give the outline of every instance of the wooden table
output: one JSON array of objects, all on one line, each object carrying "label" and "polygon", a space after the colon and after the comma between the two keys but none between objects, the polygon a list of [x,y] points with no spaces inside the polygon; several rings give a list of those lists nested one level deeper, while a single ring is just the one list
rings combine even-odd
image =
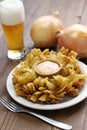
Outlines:
[{"label": "wooden table", "polygon": [[[51,14],[57,10],[60,12],[60,17],[63,22],[63,25],[66,27],[72,24],[76,23],[80,23],[86,25],[87,25],[87,0],[23,0],[25,8],[25,13],[26,17],[25,22],[25,32],[24,37],[25,45],[27,52],[28,53],[33,47],[33,43],[30,37],[29,33],[32,22],[38,17],[42,16],[43,15]],[[13,113],[8,110],[0,103],[0,130],[44,130],[58,130],[58,128],[52,126],[28,114],[14,113]],[[73,130],[87,130],[87,99],[85,99],[85,100],[78,104],[69,108],[64,109],[60,110],[46,111],[36,111],[46,116],[56,120],[59,121],[61,121],[72,125],[73,126]],[[7,48],[4,34],[2,29],[0,26],[0,97],[3,95],[7,95],[10,99],[10,97],[6,89],[6,81],[7,77],[10,72],[20,61],[12,61],[7,58]],[[87,63],[87,61],[85,58],[82,62]]]}]

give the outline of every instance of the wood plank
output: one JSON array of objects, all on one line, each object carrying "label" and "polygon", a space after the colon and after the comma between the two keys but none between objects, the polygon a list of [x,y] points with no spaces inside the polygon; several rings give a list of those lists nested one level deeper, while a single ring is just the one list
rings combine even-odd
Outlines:
[{"label": "wood plank", "polygon": [[87,0],[85,0],[83,8],[81,17],[80,22],[82,24],[87,26]]},{"label": "wood plank", "polygon": [[17,113],[16,115],[16,113],[14,114],[10,112],[9,112],[6,118],[1,130],[35,130],[36,127],[37,129],[38,130],[47,130],[45,129],[49,130],[47,129],[51,130],[51,125],[48,124],[34,117],[32,118],[33,117],[27,114],[21,114]]},{"label": "wood plank", "polygon": [[[87,26],[87,0],[85,0],[83,8],[81,17],[80,22],[82,24],[86,26]],[[82,130],[86,130],[87,128],[87,100],[86,98],[84,111],[83,115],[84,113],[83,125]],[[87,58],[81,61],[83,61],[83,62],[87,64]]]},{"label": "wood plank", "polygon": [[[86,13],[87,11],[86,7],[87,3],[85,3],[85,0],[43,0],[23,0],[25,8],[26,17],[25,22],[25,29],[24,40],[27,51],[28,53],[33,46],[33,43],[29,34],[29,32],[32,22],[37,18],[43,15],[51,14],[57,10],[60,12],[60,17],[65,27],[75,23],[81,23],[86,24]],[[0,104],[0,129],[3,130],[36,130],[34,129],[41,130],[58,130],[58,128],[53,127],[50,125],[30,115],[24,114],[18,114],[10,112]],[[87,126],[87,111],[86,109],[87,99],[86,102],[82,102],[82,103],[75,106],[74,107],[62,110],[51,111],[39,111],[40,113],[45,115],[49,117],[54,119],[55,118],[56,120],[65,122],[70,124],[73,125],[73,130],[86,130]],[[0,83],[2,88],[0,91],[0,96],[2,96],[4,94],[8,96],[9,96],[6,89],[6,80],[9,73],[19,62],[20,61],[15,62],[11,61],[8,60],[7,55],[7,48],[5,38],[1,28],[0,33],[1,33],[0,36],[0,60],[1,65],[0,70]],[[81,22],[80,20],[81,17]],[[84,127],[83,125],[84,123]]]},{"label": "wood plank", "polygon": [[82,103],[81,101],[81,103],[76,105],[69,108],[67,108],[63,110],[58,110],[56,113],[56,120],[59,120],[63,122],[71,124],[73,126],[73,130],[85,130],[83,129],[84,125],[83,126],[84,122],[85,118],[86,119],[85,115],[86,111],[86,105],[84,100]]}]

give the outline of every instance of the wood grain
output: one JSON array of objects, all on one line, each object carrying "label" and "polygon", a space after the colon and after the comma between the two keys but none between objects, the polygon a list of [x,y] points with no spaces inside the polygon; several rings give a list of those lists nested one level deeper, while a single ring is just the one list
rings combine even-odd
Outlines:
[{"label": "wood grain", "polygon": [[[59,11],[61,20],[65,27],[75,23],[81,23],[85,25],[87,25],[87,0],[42,0],[23,0],[24,5],[25,9],[25,13],[26,17],[25,21],[25,25],[24,40],[27,53],[33,48],[33,43],[30,36],[30,28],[32,24],[33,21],[37,18],[43,15],[52,14],[57,10]],[[30,115],[26,114],[17,113],[13,113],[9,111],[0,103],[0,130],[36,130],[59,130],[59,129],[52,126]],[[86,130],[87,126],[87,107],[86,109],[87,103],[87,99],[84,100],[84,101],[72,107],[65,109],[61,110],[49,111],[36,111],[46,116],[54,119],[60,121],[71,124],[73,126],[73,130]],[[0,96],[2,96],[4,94],[8,96],[10,98],[9,94],[7,93],[6,86],[6,81],[7,77],[10,72],[20,61],[12,61],[7,58],[7,47],[5,37],[2,29],[0,25]],[[87,59],[84,59],[83,62],[86,63],[87,63]]]}]

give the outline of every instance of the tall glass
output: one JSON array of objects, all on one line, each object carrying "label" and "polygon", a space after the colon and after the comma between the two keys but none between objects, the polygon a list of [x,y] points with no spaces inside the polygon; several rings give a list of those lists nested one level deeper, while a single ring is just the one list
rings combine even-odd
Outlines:
[{"label": "tall glass", "polygon": [[25,53],[24,40],[23,41],[24,37],[24,25],[25,15],[24,8],[23,4],[21,0],[5,0],[1,2],[0,5],[0,20],[2,27],[3,28],[6,39],[8,50],[8,58],[13,59],[22,59],[20,58],[24,57]]}]

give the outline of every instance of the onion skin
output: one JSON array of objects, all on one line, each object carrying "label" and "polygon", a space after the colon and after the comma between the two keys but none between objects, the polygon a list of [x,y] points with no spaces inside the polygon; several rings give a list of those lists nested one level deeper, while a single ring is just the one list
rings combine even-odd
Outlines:
[{"label": "onion skin", "polygon": [[34,43],[35,47],[46,48],[55,47],[57,44],[57,39],[55,34],[56,32],[61,30],[64,29],[64,28],[59,18],[59,13],[55,13],[54,15],[50,15],[42,16],[37,19],[33,22],[31,27],[30,30],[30,35]]},{"label": "onion skin", "polygon": [[74,24],[66,28],[62,31],[56,33],[57,39],[58,37],[58,42],[59,48],[60,48],[64,46],[64,47],[70,49],[68,50],[73,50],[77,52],[78,53],[78,57],[81,58],[87,58],[87,27],[81,24]]}]

